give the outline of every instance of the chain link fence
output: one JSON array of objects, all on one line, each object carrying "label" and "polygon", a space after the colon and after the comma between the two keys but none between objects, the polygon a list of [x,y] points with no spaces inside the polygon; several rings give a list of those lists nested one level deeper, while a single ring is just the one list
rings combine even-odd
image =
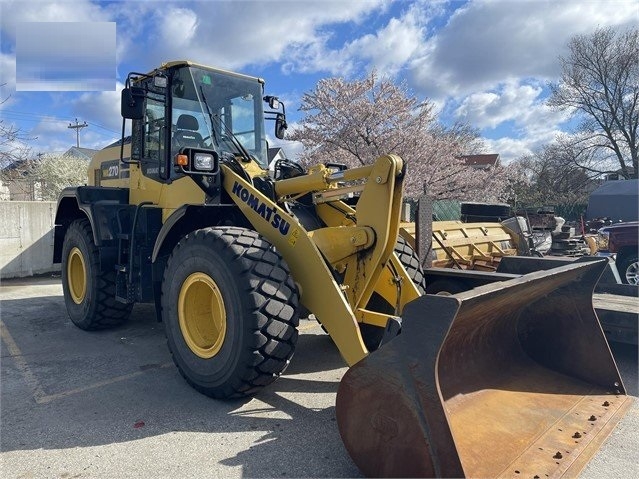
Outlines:
[{"label": "chain link fence", "polygon": [[[517,204],[517,212],[528,211],[529,213],[541,211],[546,212],[551,211],[556,216],[562,217],[568,222],[579,222],[585,213],[587,204],[570,204],[546,206],[530,206]],[[433,203],[433,219],[439,221],[460,220],[461,216],[461,202],[454,200],[438,200]],[[406,221],[414,222],[417,215],[417,209],[418,201],[411,199],[405,199],[406,214],[402,219]]]},{"label": "chain link fence", "polygon": [[[433,220],[438,221],[460,220],[461,216],[461,202],[454,200],[440,200],[433,203]],[[409,199],[405,199],[404,202],[407,213],[406,217],[401,218],[407,221],[413,222],[416,220],[418,203],[416,200]]]}]

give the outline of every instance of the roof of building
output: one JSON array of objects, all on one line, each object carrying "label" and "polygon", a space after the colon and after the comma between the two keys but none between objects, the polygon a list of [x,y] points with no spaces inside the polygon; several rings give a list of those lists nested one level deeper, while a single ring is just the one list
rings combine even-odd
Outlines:
[{"label": "roof of building", "polygon": [[477,154],[473,155],[462,155],[461,157],[467,165],[472,166],[494,166],[499,164],[499,154]]},{"label": "roof of building", "polygon": [[616,221],[620,220],[627,221],[636,220],[639,218],[638,209],[639,204],[638,200],[639,196],[639,180],[635,179],[629,180],[620,180],[606,181],[594,191],[590,195],[586,212],[586,219],[591,219],[607,217]]},{"label": "roof of building", "polygon": [[285,156],[283,149],[279,147],[269,147],[268,150],[267,155],[268,153],[268,158],[269,164],[281,151],[281,157],[285,158],[286,154]]},{"label": "roof of building", "polygon": [[90,160],[99,150],[92,149],[88,148],[76,147],[75,146],[68,149],[62,156],[67,157],[78,157],[78,158]]},{"label": "roof of building", "polygon": [[6,165],[2,166],[1,170],[5,172],[15,170],[26,169],[36,161],[32,159],[20,159]]}]

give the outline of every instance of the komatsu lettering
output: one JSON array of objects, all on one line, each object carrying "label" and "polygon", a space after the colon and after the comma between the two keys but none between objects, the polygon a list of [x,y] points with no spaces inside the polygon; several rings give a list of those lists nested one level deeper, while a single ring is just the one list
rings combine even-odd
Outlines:
[{"label": "komatsu lettering", "polygon": [[290,224],[278,213],[276,213],[276,209],[270,207],[265,203],[261,201],[247,189],[237,182],[235,182],[232,188],[232,193],[263,218],[267,221],[269,221],[272,227],[278,229],[282,235],[286,235],[290,228]]}]

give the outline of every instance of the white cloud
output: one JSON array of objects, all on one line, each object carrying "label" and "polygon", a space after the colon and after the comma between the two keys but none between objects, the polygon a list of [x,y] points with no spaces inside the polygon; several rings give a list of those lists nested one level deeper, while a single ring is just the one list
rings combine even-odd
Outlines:
[{"label": "white cloud", "polygon": [[419,14],[417,8],[410,8],[402,18],[391,18],[386,26],[375,33],[366,35],[355,40],[346,46],[344,50],[347,55],[367,59],[379,70],[386,75],[392,75],[408,61],[418,49],[424,35],[424,28],[419,22]]},{"label": "white cloud", "polygon": [[[154,47],[145,49],[145,60],[149,62],[146,67],[151,68],[168,59],[194,59],[201,63],[220,66],[229,69],[240,69],[250,64],[265,64],[275,61],[283,61],[290,56],[295,56],[300,49],[311,52],[331,38],[326,32],[330,25],[351,22],[357,23],[370,12],[377,11],[389,2],[385,0],[372,0],[353,2],[324,1],[320,2],[270,2],[254,1],[232,2],[191,2],[187,8],[177,3],[175,8],[168,6],[154,10],[150,19],[154,24],[167,26],[159,29],[150,36]],[[310,54],[306,58],[320,58]]]},{"label": "white cloud", "polygon": [[171,43],[172,48],[182,48],[189,45],[193,41],[199,25],[198,16],[196,12],[187,8],[177,8],[171,7],[163,11],[162,21],[160,25],[159,31],[164,40]]},{"label": "white cloud", "polygon": [[542,147],[551,143],[563,131],[558,128],[549,127],[545,129],[527,129],[524,134],[517,138],[504,136],[496,139],[486,139],[485,143],[489,151],[499,153],[503,163],[506,164],[522,156],[531,154]]},{"label": "white cloud", "polygon": [[565,46],[569,38],[576,34],[592,32],[596,27],[630,25],[637,22],[637,4],[635,0],[600,1],[584,2],[580,0],[566,0],[559,2],[478,0],[469,3],[455,12],[446,26],[422,46],[422,52],[411,61],[413,83],[430,96],[458,96],[468,94],[477,89],[486,90],[510,77],[521,78],[554,79],[559,73],[558,56],[565,53]]},{"label": "white cloud", "polygon": [[322,37],[317,37],[314,41],[306,44],[292,45],[290,48],[290,53],[286,56],[287,60],[283,62],[282,71],[287,74],[296,73],[309,73],[324,72],[329,75],[347,77],[351,75],[354,66],[352,62],[352,58],[346,54],[344,50],[328,50],[324,44],[328,41]]},{"label": "white cloud", "polygon": [[525,139],[517,139],[505,137],[493,140],[486,140],[487,151],[500,153],[501,163],[505,165],[522,156],[531,154],[536,147],[536,142]]},{"label": "white cloud", "polygon": [[439,13],[438,4],[433,2],[427,2],[426,5],[412,4],[398,17],[390,17],[386,24],[373,33],[364,34],[351,41],[332,46],[333,37],[327,33],[316,37],[308,43],[291,45],[287,50],[288,60],[285,64],[284,70],[288,73],[293,72],[311,73],[324,71],[330,75],[346,77],[376,68],[386,76],[393,77],[420,51],[425,35],[426,26],[433,16]]},{"label": "white cloud", "polygon": [[474,93],[463,99],[454,113],[458,119],[465,121],[474,126],[484,129],[499,129],[504,123],[509,122],[511,138],[502,138],[498,140],[487,140],[490,145],[505,158],[513,158],[513,155],[520,156],[552,141],[561,130],[561,126],[569,120],[569,113],[551,109],[545,103],[545,91],[539,84],[521,83],[511,79],[493,90]]},{"label": "white cloud", "polygon": [[521,84],[512,80],[502,85],[495,91],[488,91],[473,93],[465,98],[455,112],[457,117],[479,128],[494,128],[503,122],[511,120],[520,125],[525,125],[530,116],[533,109],[539,108],[539,97],[543,89],[538,86],[527,84]]}]

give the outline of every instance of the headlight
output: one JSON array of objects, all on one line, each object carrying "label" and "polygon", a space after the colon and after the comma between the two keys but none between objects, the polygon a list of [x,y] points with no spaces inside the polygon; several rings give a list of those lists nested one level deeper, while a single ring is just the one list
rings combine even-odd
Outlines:
[{"label": "headlight", "polygon": [[214,164],[213,155],[204,153],[195,153],[194,158],[194,168],[198,170],[202,170],[209,171],[213,170]]},{"label": "headlight", "polygon": [[597,247],[598,251],[604,251],[608,250],[609,244],[609,231],[599,230],[598,232],[597,243]]}]

